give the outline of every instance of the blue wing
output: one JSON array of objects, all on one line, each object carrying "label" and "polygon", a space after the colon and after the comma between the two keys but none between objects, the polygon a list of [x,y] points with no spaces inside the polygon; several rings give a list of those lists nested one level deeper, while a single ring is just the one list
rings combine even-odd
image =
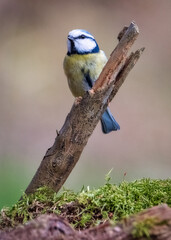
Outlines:
[{"label": "blue wing", "polygon": [[94,82],[91,78],[89,72],[85,73],[84,74],[84,70],[82,70],[82,71],[84,75],[83,83],[83,87],[84,91],[88,91],[89,90],[93,87],[94,83]]}]

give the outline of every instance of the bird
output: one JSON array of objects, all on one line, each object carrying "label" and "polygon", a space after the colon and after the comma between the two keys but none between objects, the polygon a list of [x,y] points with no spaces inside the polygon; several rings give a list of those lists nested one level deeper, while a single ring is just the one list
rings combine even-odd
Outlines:
[{"label": "bird", "polygon": [[[67,38],[67,53],[64,59],[63,64],[64,71],[67,78],[69,87],[74,97],[81,97],[88,91],[93,87],[94,83],[98,78],[101,72],[107,61],[107,58],[103,50],[100,50],[99,46],[91,33],[85,30],[81,29],[75,29],[70,31]],[[108,107],[102,115],[101,120],[102,132],[105,134],[109,133],[112,131],[116,131],[120,129],[119,125],[113,116]]]}]

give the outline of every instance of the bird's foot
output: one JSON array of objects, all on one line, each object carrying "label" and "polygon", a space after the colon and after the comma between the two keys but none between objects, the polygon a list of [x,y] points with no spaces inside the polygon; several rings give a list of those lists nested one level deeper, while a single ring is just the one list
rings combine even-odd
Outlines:
[{"label": "bird's foot", "polygon": [[82,100],[82,96],[78,96],[80,97],[76,97],[75,100],[74,104],[76,105],[80,104],[81,100]]},{"label": "bird's foot", "polygon": [[88,92],[90,95],[91,96],[95,95],[93,94],[95,93],[93,88],[88,91]]}]

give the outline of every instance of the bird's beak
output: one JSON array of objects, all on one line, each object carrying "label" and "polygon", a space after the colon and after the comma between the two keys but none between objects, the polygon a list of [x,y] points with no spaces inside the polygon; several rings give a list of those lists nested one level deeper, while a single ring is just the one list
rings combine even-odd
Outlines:
[{"label": "bird's beak", "polygon": [[68,40],[73,41],[75,39],[71,36],[68,36]]}]

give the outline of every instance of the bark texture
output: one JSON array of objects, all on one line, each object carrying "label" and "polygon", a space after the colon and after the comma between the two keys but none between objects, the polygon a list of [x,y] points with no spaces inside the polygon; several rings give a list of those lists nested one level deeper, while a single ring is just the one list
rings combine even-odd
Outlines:
[{"label": "bark texture", "polygon": [[92,90],[86,93],[80,102],[75,102],[70,112],[66,118],[65,122],[62,128],[59,132],[52,147],[48,149],[35,175],[25,192],[28,194],[34,192],[39,187],[44,185],[48,186],[58,192],[61,187],[64,183],[77,162],[89,138],[106,108],[108,104],[114,97],[128,74],[139,58],[144,49],[138,49],[135,53],[131,53],[127,58],[128,51],[135,41],[139,33],[137,25],[132,22],[129,27],[123,29],[119,36],[120,41],[112,53],[98,80],[96,82]]},{"label": "bark texture", "polygon": [[146,210],[140,213],[125,220],[114,226],[112,226],[109,222],[87,230],[80,231],[76,231],[63,219],[54,215],[43,215],[34,220],[31,221],[24,226],[20,226],[10,232],[6,232],[0,233],[0,240],[43,240],[47,239],[52,240],[113,240],[133,240],[137,239],[142,240],[148,239],[163,240],[171,240],[171,209],[166,205],[161,205]]}]

